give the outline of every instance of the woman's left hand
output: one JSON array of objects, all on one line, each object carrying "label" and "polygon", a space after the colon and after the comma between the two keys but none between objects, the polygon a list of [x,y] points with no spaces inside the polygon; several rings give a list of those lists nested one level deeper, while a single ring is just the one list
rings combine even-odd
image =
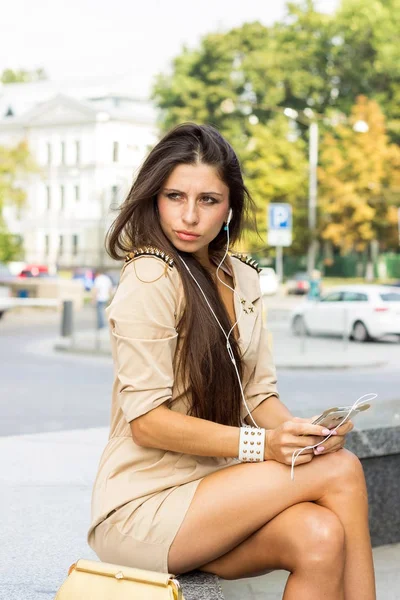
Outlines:
[{"label": "woman's left hand", "polygon": [[[336,433],[333,433],[331,437],[327,441],[313,449],[314,455],[317,456],[338,451],[344,446],[345,442],[345,437],[354,427],[353,423],[350,419],[342,425],[336,429]],[[311,423],[317,419],[319,415],[317,415],[311,418],[298,418],[298,420]]]},{"label": "woman's left hand", "polygon": [[[344,446],[345,442],[345,437],[354,427],[353,422],[349,420],[335,430],[335,431],[332,435],[327,441],[313,449],[315,457],[316,456],[322,455],[338,451]],[[318,417],[316,416],[311,419],[314,420]]]}]

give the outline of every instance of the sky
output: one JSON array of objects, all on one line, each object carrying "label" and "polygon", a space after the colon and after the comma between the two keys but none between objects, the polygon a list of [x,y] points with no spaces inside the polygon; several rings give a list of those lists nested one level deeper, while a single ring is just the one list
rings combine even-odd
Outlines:
[{"label": "sky", "polygon": [[[155,75],[168,69],[171,59],[180,53],[183,45],[195,48],[203,35],[213,31],[225,31],[243,23],[257,20],[267,25],[283,17],[286,0],[70,0],[11,0],[3,5],[0,22],[0,72],[7,68],[32,70],[43,66],[50,79],[69,81],[82,78],[89,82],[103,76],[129,79],[140,97],[147,95]],[[318,8],[326,12],[332,12],[340,0],[316,0]]]}]

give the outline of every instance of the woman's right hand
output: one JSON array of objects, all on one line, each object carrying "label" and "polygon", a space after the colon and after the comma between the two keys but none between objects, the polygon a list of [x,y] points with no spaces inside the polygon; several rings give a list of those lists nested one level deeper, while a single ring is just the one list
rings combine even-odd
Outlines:
[{"label": "woman's right hand", "polygon": [[[309,419],[305,419],[298,417],[293,417],[290,421],[286,421],[276,428],[271,430],[266,430],[264,460],[273,460],[287,465],[291,465],[293,452],[300,449],[308,446],[312,446],[322,441],[323,438],[329,435],[330,431],[324,427],[312,424]],[[310,462],[314,457],[313,449],[309,449],[300,454],[296,460],[296,465]]]}]

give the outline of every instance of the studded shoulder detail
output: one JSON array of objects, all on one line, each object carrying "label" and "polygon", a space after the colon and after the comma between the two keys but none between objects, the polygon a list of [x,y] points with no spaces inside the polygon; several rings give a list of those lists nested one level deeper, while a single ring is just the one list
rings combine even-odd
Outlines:
[{"label": "studded shoulder detail", "polygon": [[144,256],[146,255],[150,256],[154,256],[163,260],[168,266],[172,268],[175,264],[174,259],[170,257],[167,253],[158,248],[154,246],[144,246],[134,250],[126,255],[125,259],[125,263],[129,262],[134,259],[140,256]]},{"label": "studded shoulder detail", "polygon": [[262,269],[258,266],[258,264],[255,260],[250,257],[246,255],[237,253],[234,253],[230,255],[236,258],[237,258],[242,262],[253,268],[259,273],[260,273]]}]

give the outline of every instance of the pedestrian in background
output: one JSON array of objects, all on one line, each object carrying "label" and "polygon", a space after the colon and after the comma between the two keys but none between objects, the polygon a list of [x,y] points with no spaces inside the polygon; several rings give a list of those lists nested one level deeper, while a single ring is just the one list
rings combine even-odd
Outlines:
[{"label": "pedestrian in background", "polygon": [[314,269],[311,274],[309,285],[308,298],[310,299],[319,300],[321,296],[321,273],[318,269]]},{"label": "pedestrian in background", "polygon": [[106,326],[105,313],[105,309],[111,299],[113,288],[112,280],[102,271],[97,271],[94,281],[92,293],[93,295],[93,302],[96,306],[97,320],[97,328],[101,329]]}]

